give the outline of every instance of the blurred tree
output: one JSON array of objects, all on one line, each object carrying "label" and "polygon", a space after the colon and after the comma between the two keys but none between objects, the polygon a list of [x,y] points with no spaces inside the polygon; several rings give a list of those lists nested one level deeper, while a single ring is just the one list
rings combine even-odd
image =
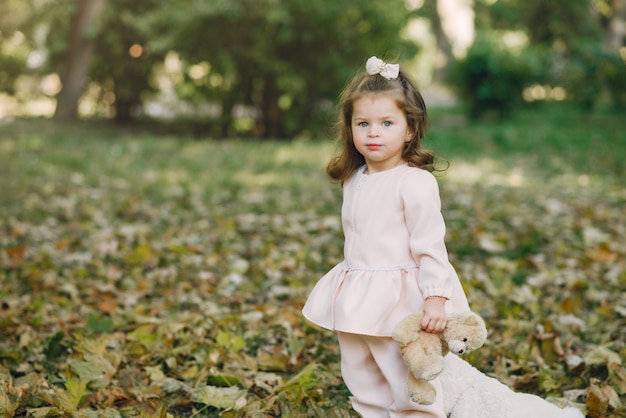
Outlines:
[{"label": "blurred tree", "polygon": [[[599,103],[609,101],[618,106],[624,106],[626,94],[626,55],[624,45],[625,0],[571,0],[566,3],[540,0],[480,0],[475,2],[476,26],[484,31],[495,31],[497,37],[504,39],[504,33],[524,34],[528,41],[526,46],[527,52],[521,59],[530,58],[530,67],[537,68],[536,61],[539,57],[543,60],[542,73],[530,72],[524,81],[517,78],[518,90],[532,82],[545,85],[565,88],[568,100],[589,109]],[[466,91],[482,91],[478,86],[461,86]],[[492,83],[498,81],[491,77],[486,77],[484,83]],[[457,82],[468,78],[456,77]],[[522,91],[515,91],[515,97],[519,96]],[[475,103],[469,107],[476,110]]]},{"label": "blurred tree", "polygon": [[76,119],[78,110],[78,103],[88,76],[99,30],[97,23],[97,19],[104,9],[107,0],[78,0],[78,4],[72,16],[68,47],[66,51],[65,67],[61,73],[62,89],[57,98],[57,106],[53,117],[58,120]]},{"label": "blurred tree", "polygon": [[144,94],[155,90],[151,84],[151,76],[154,66],[163,61],[164,53],[156,53],[150,49],[150,38],[154,35],[142,31],[137,22],[139,16],[152,10],[158,5],[158,0],[144,0],[140,2],[133,0],[107,0],[109,5],[106,10],[103,17],[103,29],[96,40],[96,47],[97,53],[94,57],[91,73],[92,80],[100,84],[102,88],[103,99],[113,104],[116,121],[124,123],[129,122],[140,112]]},{"label": "blurred tree", "polygon": [[470,118],[476,118],[491,115],[501,118],[507,116],[522,104],[522,92],[524,88],[537,81],[539,72],[539,61],[532,55],[532,51],[516,51],[506,47],[498,37],[479,31],[476,39],[464,58],[458,61],[448,69],[448,78],[455,87],[459,95],[467,104]]},{"label": "blurred tree", "polygon": [[[90,38],[92,53],[88,58],[82,55],[81,68],[89,70],[81,83],[78,79],[62,80],[64,90],[73,88],[74,94],[63,97],[63,91],[59,94],[56,117],[60,119],[76,117],[76,111],[81,94],[87,83],[96,83],[99,88],[98,102],[103,103],[101,107],[112,109],[112,113],[118,122],[128,122],[139,113],[144,93],[152,91],[151,76],[153,66],[157,63],[162,62],[163,56],[151,52],[147,46],[150,35],[142,32],[136,23],[137,16],[155,6],[156,0],[146,0],[139,2],[128,0],[106,0],[106,4],[93,19],[91,27]],[[50,3],[39,13],[45,13],[48,26],[58,29],[47,33],[46,42],[48,50],[48,70],[53,71],[60,71],[72,65],[67,58],[85,53],[82,46],[68,42],[73,37],[66,35],[79,19],[75,16],[81,15],[74,0],[60,0]],[[71,52],[73,47],[78,47],[81,53]],[[61,115],[69,112],[69,116]]]},{"label": "blurred tree", "polygon": [[609,7],[605,9],[607,11],[607,15],[604,20],[605,20],[604,25],[606,29],[605,43],[611,48],[615,50],[619,50],[624,46],[626,38],[626,0],[613,0],[609,2]]},{"label": "blurred tree", "polygon": [[435,0],[426,2],[416,10],[416,14],[428,20],[431,25],[433,34],[435,38],[438,57],[436,58],[432,77],[433,82],[442,83],[445,77],[447,64],[455,60],[451,41],[448,37],[443,28],[442,19],[438,8],[439,0]]},{"label": "blurred tree", "polygon": [[80,94],[88,81],[97,83],[101,101],[113,106],[116,119],[127,122],[136,114],[145,93],[152,90],[151,77],[156,64],[161,62],[168,52],[175,51],[182,59],[184,81],[176,86],[178,96],[197,104],[209,102],[222,107],[214,134],[228,136],[242,130],[236,123],[242,110],[254,119],[253,126],[244,127],[255,134],[266,137],[290,136],[308,128],[328,125],[328,114],[345,80],[370,55],[376,54],[393,59],[409,59],[416,53],[416,46],[398,36],[409,16],[403,0],[391,0],[382,5],[365,0],[321,0],[315,4],[302,0],[218,0],[189,2],[181,0],[167,2],[120,0],[61,0],[43,2],[32,18],[47,28],[48,69],[62,74],[63,89],[59,95],[55,118],[75,118]]},{"label": "blurred tree", "polygon": [[34,6],[30,0],[4,0],[0,2],[0,91],[10,94],[15,94],[14,84],[19,75],[23,74],[27,65],[28,56],[36,47],[34,43],[33,31],[29,29],[27,23],[33,14]]},{"label": "blurred tree", "polygon": [[443,83],[447,66],[456,59],[464,56],[468,48],[473,42],[475,38],[473,4],[473,0],[434,0],[426,3],[422,7],[424,10],[433,9],[430,13],[426,13],[431,23],[437,44],[437,48],[441,57],[436,64],[433,76],[433,81]]},{"label": "blurred tree", "polygon": [[227,136],[235,134],[235,105],[244,105],[256,112],[254,134],[267,138],[292,136],[319,123],[319,119],[328,117],[323,106],[334,108],[334,101],[347,78],[373,54],[393,59],[412,57],[417,50],[413,44],[400,38],[399,34],[409,16],[403,0],[390,0],[383,2],[372,2],[367,0],[241,0],[194,2],[191,8],[186,1],[174,1],[163,3],[159,9],[143,17],[144,21],[155,36],[153,48],[175,49],[189,68],[200,65],[207,70],[201,76],[186,71],[186,79],[180,93],[189,99],[214,101],[221,104],[221,114],[218,135]]},{"label": "blurred tree", "polygon": [[[171,0],[167,2],[152,0],[1,0],[0,5],[0,89],[11,93],[18,76],[31,73],[57,73],[62,75],[63,90],[58,97],[57,118],[74,117],[80,95],[87,82],[93,82],[100,95],[98,99],[121,121],[128,121],[137,115],[146,93],[153,90],[153,74],[167,54],[177,53],[182,74],[174,83],[178,97],[196,104],[209,104],[218,111],[206,115],[210,125],[207,134],[229,136],[244,132],[265,137],[286,137],[328,125],[337,95],[346,79],[372,54],[391,60],[411,60],[417,48],[399,35],[410,17],[418,14],[430,20],[436,34],[439,48],[449,60],[453,58],[453,44],[443,29],[442,1],[394,0],[375,2],[368,0],[218,0]],[[543,83],[567,87],[569,99],[593,107],[601,90],[617,104],[626,103],[625,37],[626,0],[571,0],[567,2],[547,2],[543,0],[473,0],[477,28],[504,32],[519,31],[528,36],[529,57],[545,57]],[[468,5],[470,0],[452,0]],[[515,73],[517,85],[524,85]],[[505,65],[494,72],[502,74]]]},{"label": "blurred tree", "polygon": [[596,38],[600,35],[597,18],[597,12],[594,6],[595,0],[568,0],[566,5],[562,2],[552,2],[541,0],[500,0],[495,2],[482,0],[476,3],[477,25],[484,29],[489,28],[499,30],[520,30],[528,35],[531,45],[539,45],[561,47],[571,47],[582,39],[589,38]]}]

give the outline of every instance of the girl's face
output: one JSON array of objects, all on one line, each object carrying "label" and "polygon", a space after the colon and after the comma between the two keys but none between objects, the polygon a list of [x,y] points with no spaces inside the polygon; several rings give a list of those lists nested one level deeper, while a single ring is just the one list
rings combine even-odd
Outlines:
[{"label": "girl's face", "polygon": [[404,163],[402,156],[406,141],[410,140],[412,133],[408,126],[405,114],[397,105],[395,100],[388,95],[378,94],[363,97],[354,101],[351,125],[354,144],[359,153],[364,156],[367,167],[369,173],[384,171]]}]

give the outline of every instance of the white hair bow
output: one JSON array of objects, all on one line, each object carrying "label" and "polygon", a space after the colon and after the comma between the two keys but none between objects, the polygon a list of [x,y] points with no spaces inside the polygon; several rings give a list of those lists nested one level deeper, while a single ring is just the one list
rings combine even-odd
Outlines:
[{"label": "white hair bow", "polygon": [[388,80],[395,79],[399,76],[399,64],[386,63],[380,59],[374,56],[372,56],[367,60],[366,65],[366,70],[370,75],[374,75],[379,74]]}]

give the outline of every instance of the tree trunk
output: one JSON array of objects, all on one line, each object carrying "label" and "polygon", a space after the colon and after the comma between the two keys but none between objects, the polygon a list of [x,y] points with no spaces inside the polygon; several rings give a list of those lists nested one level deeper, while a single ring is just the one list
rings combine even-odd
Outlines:
[{"label": "tree trunk", "polygon": [[437,49],[435,60],[435,65],[433,75],[433,83],[442,83],[444,78],[445,69],[448,63],[454,59],[451,43],[443,29],[442,24],[442,18],[438,0],[435,0],[436,12],[434,14],[431,22],[436,41]]},{"label": "tree trunk", "polygon": [[456,58],[459,58],[464,55],[466,50],[471,44],[474,38],[474,12],[471,0],[435,0],[436,13],[432,22],[433,28],[436,38],[438,53],[436,58],[435,69],[433,76],[434,82],[441,82],[443,78],[443,74],[448,64]]},{"label": "tree trunk", "polygon": [[62,77],[62,89],[57,98],[57,105],[54,116],[54,120],[69,120],[77,118],[78,108],[78,103],[83,91],[85,82],[87,78],[94,50],[95,40],[94,20],[101,13],[107,0],[79,0],[78,9],[72,20],[69,43],[68,57],[66,67]]},{"label": "tree trunk", "polygon": [[607,37],[607,43],[609,47],[615,51],[619,52],[620,48],[624,45],[624,41],[626,37],[626,0],[613,0],[612,5],[613,13],[609,21]]},{"label": "tree trunk", "polygon": [[263,138],[280,138],[282,133],[280,117],[281,115],[280,109],[278,105],[279,93],[276,77],[275,75],[269,75],[264,78],[264,84],[262,102]]}]

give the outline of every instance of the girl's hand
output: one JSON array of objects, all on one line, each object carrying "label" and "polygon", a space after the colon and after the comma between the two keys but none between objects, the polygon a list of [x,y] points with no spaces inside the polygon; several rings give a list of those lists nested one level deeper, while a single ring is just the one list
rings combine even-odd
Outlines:
[{"label": "girl's hand", "polygon": [[422,329],[430,333],[436,333],[441,332],[445,329],[447,322],[447,314],[445,308],[445,303],[447,299],[442,297],[428,297],[425,301],[423,307],[424,315],[421,324]]}]

